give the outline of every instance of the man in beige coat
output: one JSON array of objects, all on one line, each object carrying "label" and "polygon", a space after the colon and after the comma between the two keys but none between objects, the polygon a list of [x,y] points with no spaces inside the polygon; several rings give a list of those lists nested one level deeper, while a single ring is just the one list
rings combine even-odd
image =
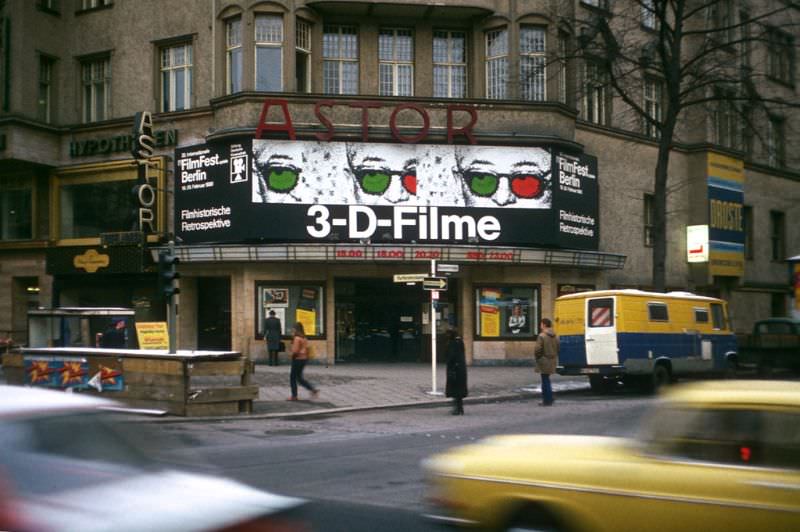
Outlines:
[{"label": "man in beige coat", "polygon": [[536,371],[541,374],[542,406],[552,406],[554,402],[553,394],[550,379],[550,375],[555,373],[558,363],[558,356],[560,345],[558,337],[552,329],[552,322],[547,318],[542,318],[540,325],[540,332],[537,338],[534,352],[536,364]]}]

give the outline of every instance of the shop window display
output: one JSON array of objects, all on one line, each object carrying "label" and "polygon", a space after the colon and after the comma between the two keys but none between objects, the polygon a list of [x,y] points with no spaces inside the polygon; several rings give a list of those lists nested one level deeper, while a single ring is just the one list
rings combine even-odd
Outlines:
[{"label": "shop window display", "polygon": [[531,339],[535,338],[539,321],[539,312],[538,303],[539,293],[538,288],[531,286],[488,286],[476,288],[476,336],[485,339],[509,339],[516,338]]},{"label": "shop window display", "polygon": [[256,337],[263,337],[264,320],[268,317],[270,310],[275,311],[277,318],[281,320],[282,335],[290,335],[293,325],[297,322],[301,322],[308,337],[318,337],[324,335],[323,287],[319,285],[307,284],[298,285],[278,284],[258,285],[257,290],[258,301],[256,307],[258,311]]}]

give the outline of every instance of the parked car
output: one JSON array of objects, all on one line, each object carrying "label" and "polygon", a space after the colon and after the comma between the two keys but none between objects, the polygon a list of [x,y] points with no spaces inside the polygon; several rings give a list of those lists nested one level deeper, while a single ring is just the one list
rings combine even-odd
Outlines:
[{"label": "parked car", "polygon": [[137,531],[273,531],[306,530],[299,516],[305,501],[261,491],[232,480],[166,468],[147,456],[135,442],[148,439],[146,426],[121,422],[114,402],[94,397],[32,388],[0,385],[0,530],[47,531]]},{"label": "parked car", "polygon": [[800,383],[784,381],[703,381],[670,389],[646,419],[639,436],[634,439],[565,435],[514,435],[496,436],[440,454],[423,462],[429,483],[430,518],[440,522],[489,530],[610,531],[633,530],[664,531],[693,530],[713,531],[800,530]]},{"label": "parked car", "polygon": [[768,376],[775,370],[788,370],[800,374],[800,321],[789,318],[770,318],[757,321],[754,325],[752,334],[738,338],[739,345],[734,367],[735,371],[753,369],[763,376]]}]

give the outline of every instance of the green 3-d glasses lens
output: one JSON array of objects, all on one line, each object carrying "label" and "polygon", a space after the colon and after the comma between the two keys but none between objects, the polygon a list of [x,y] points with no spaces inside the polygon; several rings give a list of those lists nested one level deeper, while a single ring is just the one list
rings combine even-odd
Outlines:
[{"label": "green 3-d glasses lens", "polygon": [[472,193],[478,196],[485,197],[493,195],[498,187],[499,179],[496,175],[488,174],[475,173],[466,175],[469,187]]},{"label": "green 3-d glasses lens", "polygon": [[359,181],[362,189],[369,194],[383,194],[389,187],[391,180],[391,175],[384,172],[365,172],[359,175]]},{"label": "green 3-d glasses lens", "polygon": [[296,186],[299,178],[299,171],[291,168],[279,167],[271,167],[267,169],[267,185],[270,190],[278,192],[288,192]]}]

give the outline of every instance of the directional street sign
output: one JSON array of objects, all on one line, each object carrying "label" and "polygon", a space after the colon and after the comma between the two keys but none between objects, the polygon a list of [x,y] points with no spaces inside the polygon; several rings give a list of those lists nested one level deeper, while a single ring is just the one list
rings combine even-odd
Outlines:
[{"label": "directional street sign", "polygon": [[425,277],[423,281],[423,289],[428,290],[447,290],[448,282],[446,278],[438,277]]},{"label": "directional street sign", "polygon": [[422,273],[418,274],[414,273],[415,274],[395,274],[393,277],[393,283],[413,283],[422,282],[428,279],[428,274]]}]

